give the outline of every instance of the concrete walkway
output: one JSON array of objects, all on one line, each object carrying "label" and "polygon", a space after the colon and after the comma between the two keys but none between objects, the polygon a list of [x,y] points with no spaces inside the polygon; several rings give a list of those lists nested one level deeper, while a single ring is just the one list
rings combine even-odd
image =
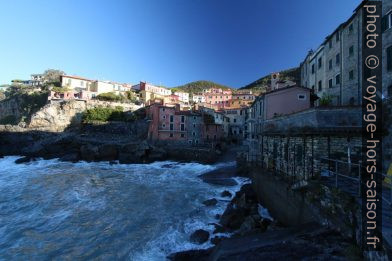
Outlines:
[{"label": "concrete walkway", "polygon": [[[392,248],[392,206],[387,202],[383,199],[382,212],[382,226],[383,224],[382,230],[383,236],[385,241],[384,244],[388,245],[391,250]],[[338,188],[343,191],[357,198],[358,203],[361,205],[362,201],[359,192],[358,181],[351,180],[340,176],[338,178]],[[323,177],[323,184],[331,188],[336,187],[336,180],[334,175],[330,177]],[[383,197],[389,199],[390,197],[390,189],[386,187],[383,187]]]}]

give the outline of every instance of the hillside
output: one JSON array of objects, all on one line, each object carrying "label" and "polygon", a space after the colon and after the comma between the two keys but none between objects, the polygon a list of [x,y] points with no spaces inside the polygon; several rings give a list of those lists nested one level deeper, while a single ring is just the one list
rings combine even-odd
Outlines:
[{"label": "hillside", "polygon": [[204,90],[202,89],[218,88],[227,90],[228,89],[234,89],[220,84],[219,84],[209,81],[196,81],[194,82],[188,83],[184,85],[171,88],[172,91],[179,91],[186,92],[192,94],[196,93],[200,93]]},{"label": "hillside", "polygon": [[[264,89],[271,84],[271,75],[269,74],[245,86],[240,88],[241,89],[245,89],[262,90]],[[295,67],[297,68],[293,68],[285,70],[279,72],[280,74],[280,79],[283,80],[290,80],[295,82],[298,83],[300,82],[300,67]]]}]

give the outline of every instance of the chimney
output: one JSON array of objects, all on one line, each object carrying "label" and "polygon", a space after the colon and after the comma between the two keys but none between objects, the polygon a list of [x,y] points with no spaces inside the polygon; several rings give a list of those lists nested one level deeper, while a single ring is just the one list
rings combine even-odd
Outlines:
[{"label": "chimney", "polygon": [[273,90],[278,89],[279,73],[272,73],[271,76],[271,90]]}]

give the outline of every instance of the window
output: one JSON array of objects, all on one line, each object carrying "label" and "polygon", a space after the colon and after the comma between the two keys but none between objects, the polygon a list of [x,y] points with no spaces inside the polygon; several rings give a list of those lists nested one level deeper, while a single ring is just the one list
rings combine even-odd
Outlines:
[{"label": "window", "polygon": [[391,84],[388,88],[387,92],[389,93],[387,93],[388,97],[392,97],[392,86]]},{"label": "window", "polygon": [[352,70],[350,71],[349,72],[349,80],[353,80],[354,78],[354,71]]},{"label": "window", "polygon": [[315,66],[316,65],[312,64],[312,74],[316,73],[315,72]]},{"label": "window", "polygon": [[183,124],[181,124],[181,131],[184,131],[185,129],[185,125]]},{"label": "window", "polygon": [[336,54],[336,65],[339,65],[340,63],[340,53]]},{"label": "window", "polygon": [[329,47],[331,50],[332,46],[332,40],[330,40],[329,43]]},{"label": "window", "polygon": [[329,70],[333,69],[332,68],[332,66],[333,62],[331,58],[329,61]]},{"label": "window", "polygon": [[233,121],[235,124],[237,120],[234,118]]},{"label": "window", "polygon": [[318,68],[320,69],[322,66],[322,60],[321,56],[318,60]]},{"label": "window", "polygon": [[193,124],[193,128],[197,127],[196,126],[196,124]]},{"label": "window", "polygon": [[329,88],[332,88],[333,86],[333,80],[331,78],[329,81]]},{"label": "window", "polygon": [[306,100],[306,95],[304,94],[298,94],[297,98],[298,96],[298,100]]},{"label": "window", "polygon": [[354,52],[354,46],[350,46],[349,51],[349,56],[353,56]]},{"label": "window", "polygon": [[382,32],[383,32],[391,28],[392,28],[392,12],[390,12],[382,18]]},{"label": "window", "polygon": [[172,115],[170,115],[170,122],[173,122],[174,120],[174,116]]},{"label": "window", "polygon": [[181,133],[181,138],[184,138],[185,136],[185,134],[183,133]]},{"label": "window", "polygon": [[170,137],[173,137],[174,136],[173,133],[170,133]]},{"label": "window", "polygon": [[196,133],[194,132],[192,132],[192,136],[196,136]]},{"label": "window", "polygon": [[336,85],[339,85],[340,83],[340,74],[339,74],[337,75],[336,75],[335,79]]},{"label": "window", "polygon": [[349,33],[352,33],[353,31],[353,24],[350,24],[349,27]]},{"label": "window", "polygon": [[336,41],[337,43],[340,39],[340,36],[339,31],[336,35]]},{"label": "window", "polygon": [[162,111],[165,112],[165,108],[162,108]]},{"label": "window", "polygon": [[163,119],[166,119],[166,115],[163,115]]},{"label": "window", "polygon": [[161,125],[163,126],[161,127],[166,128],[166,125],[164,124]]},{"label": "window", "polygon": [[185,122],[185,116],[182,115],[181,118],[181,122]]},{"label": "window", "polygon": [[387,71],[392,71],[392,46],[391,46],[387,48]]},{"label": "window", "polygon": [[313,84],[312,86],[312,90],[314,91],[315,90],[315,86]]},{"label": "window", "polygon": [[174,130],[174,125],[172,124],[170,124],[170,129],[171,131]]},{"label": "window", "polygon": [[318,91],[321,91],[322,89],[322,81],[319,81],[318,84]]}]

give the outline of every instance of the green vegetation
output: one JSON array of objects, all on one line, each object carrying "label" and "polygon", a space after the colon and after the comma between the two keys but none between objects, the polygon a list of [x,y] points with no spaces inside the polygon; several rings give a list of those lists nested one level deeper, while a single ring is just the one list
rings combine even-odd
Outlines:
[{"label": "green vegetation", "polygon": [[83,115],[83,121],[88,123],[89,122],[99,121],[103,122],[112,121],[127,121],[127,119],[126,115],[123,111],[123,107],[119,106],[118,106],[114,108],[115,109],[111,108],[99,107],[87,110]]},{"label": "green vegetation", "polygon": [[51,90],[58,93],[63,93],[71,90],[67,87],[61,87],[53,86],[52,85]]},{"label": "green vegetation", "polygon": [[0,125],[5,125],[7,124],[14,125],[18,124],[19,120],[13,115],[10,115],[5,117],[1,119],[0,120]]},{"label": "green vegetation", "polygon": [[204,90],[203,89],[217,88],[226,90],[233,89],[229,87],[209,81],[195,81],[197,82],[192,82],[184,85],[171,88],[171,89],[173,92],[178,91],[186,92],[191,94],[200,93]]},{"label": "green vegetation", "polygon": [[109,93],[103,93],[99,94],[96,98],[99,100],[104,101],[114,101],[119,102],[125,100],[125,97],[120,95],[116,95],[116,94],[112,92],[107,92]]},{"label": "green vegetation", "polygon": [[[250,89],[254,90],[263,91],[271,84],[271,75],[267,75],[245,86],[240,88],[241,89]],[[280,74],[280,80],[290,80],[299,83],[300,81],[300,67],[295,67],[297,68],[293,68],[279,72]]]},{"label": "green vegetation", "polygon": [[330,106],[332,102],[332,100],[334,96],[330,95],[331,94],[326,94],[324,93],[320,99],[319,104],[320,102],[320,106]]}]

